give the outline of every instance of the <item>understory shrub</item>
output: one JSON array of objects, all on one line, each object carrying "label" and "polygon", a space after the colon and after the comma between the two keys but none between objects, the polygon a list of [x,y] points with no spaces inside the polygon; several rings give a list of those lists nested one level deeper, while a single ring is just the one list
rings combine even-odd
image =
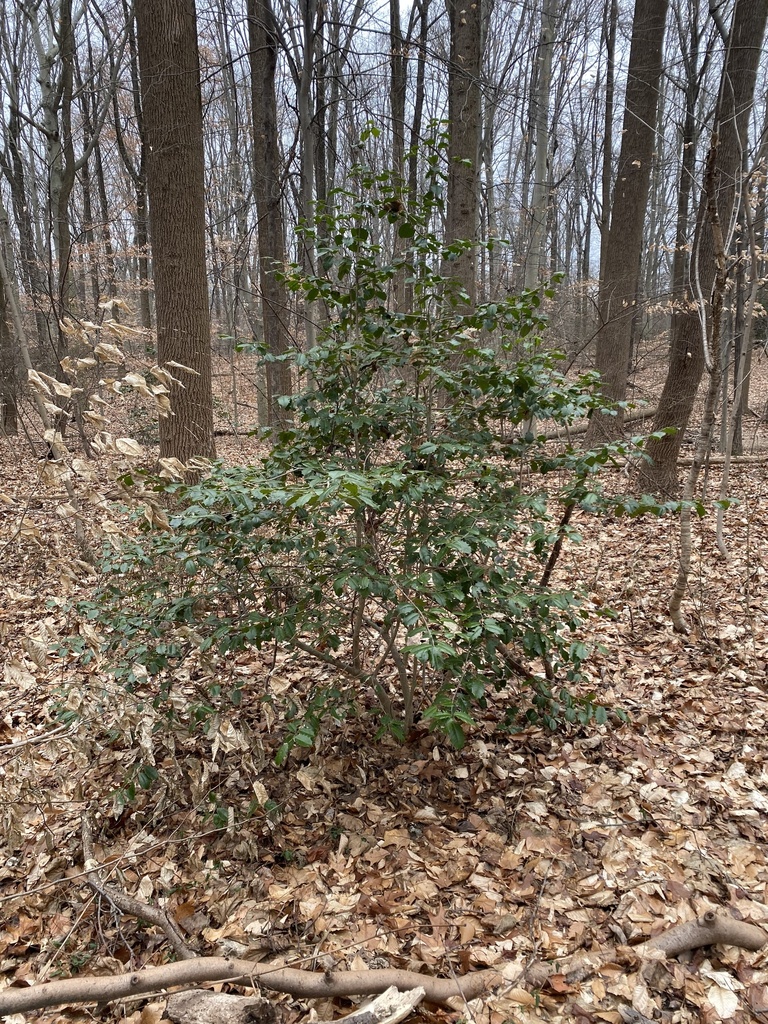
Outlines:
[{"label": "understory shrub", "polygon": [[[570,380],[558,371],[559,355],[542,346],[544,292],[536,290],[471,307],[449,276],[451,263],[468,244],[443,245],[433,228],[443,200],[439,153],[434,149],[429,187],[419,203],[408,201],[391,177],[359,170],[351,188],[336,195],[317,232],[318,274],[308,277],[295,268],[285,276],[289,288],[322,311],[318,346],[291,357],[299,389],[282,401],[289,426],[270,436],[270,452],[255,465],[216,465],[195,484],[154,482],[173,497],[167,527],[148,515],[136,537],[107,549],[99,592],[79,611],[98,625],[118,675],[129,687],[149,673],[157,702],[173,706],[174,669],[193,649],[212,659],[274,646],[326,667],[310,694],[285,693],[282,759],[294,745],[313,745],[323,720],[370,713],[377,736],[387,732],[403,740],[418,719],[459,746],[492,691],[506,727],[522,717],[549,725],[606,718],[594,694],[584,693],[582,670],[588,651],[581,634],[585,611],[577,588],[554,587],[551,573],[563,542],[577,539],[570,522],[573,509],[602,507],[595,479],[598,469],[628,451],[631,442],[580,453],[567,446],[553,453],[536,424],[566,425],[603,406],[593,374]],[[389,298],[397,280],[412,297],[407,311],[395,308]],[[385,240],[395,236],[394,258],[383,259]],[[236,687],[227,694],[236,704],[242,697]]]}]

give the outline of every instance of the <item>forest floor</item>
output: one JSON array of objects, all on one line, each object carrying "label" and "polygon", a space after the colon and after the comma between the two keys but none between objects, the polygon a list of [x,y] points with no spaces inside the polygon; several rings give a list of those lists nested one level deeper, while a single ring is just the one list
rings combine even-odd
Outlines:
[{"label": "forest floor", "polygon": [[[582,1019],[620,1024],[625,1007],[662,1022],[768,1020],[768,946],[755,953],[733,947],[704,948],[675,960],[642,962],[626,947],[712,908],[768,929],[768,426],[749,419],[750,448],[763,458],[734,465],[729,493],[739,500],[724,516],[728,561],[715,549],[714,513],[695,523],[688,636],[673,632],[666,607],[677,570],[678,521],[581,518],[582,545],[568,549],[557,569],[562,580],[581,583],[594,609],[614,608],[617,618],[594,617],[586,639],[597,646],[589,667],[600,702],[626,710],[630,721],[555,735],[533,727],[508,736],[495,731],[493,702],[461,752],[420,731],[404,745],[370,742],[365,722],[351,720],[324,733],[321,747],[274,767],[277,731],[248,697],[268,687],[306,692],[321,670],[301,662],[238,654],[229,670],[245,681],[242,705],[215,720],[208,735],[149,736],[147,722],[100,665],[90,672],[60,654],[59,644],[76,627],[65,601],[88,593],[93,579],[78,557],[71,524],[39,481],[37,460],[20,439],[0,443],[1,490],[10,500],[0,522],[0,654],[5,680],[0,706],[0,986],[78,975],[115,973],[168,961],[168,949],[157,929],[99,902],[83,876],[82,815],[89,815],[105,877],[139,900],[158,902],[190,931],[189,942],[199,953],[249,956],[307,968],[407,967],[446,977],[494,966],[506,981],[458,1015],[485,1024]],[[164,1002],[159,997],[99,1008],[68,1007],[30,1013],[16,1021],[159,1020]],[[536,986],[523,972],[537,962],[559,963],[599,949],[606,956],[585,979],[572,983],[558,970]],[[349,1012],[349,1000],[322,1005],[285,996],[278,1000],[285,1024],[335,1018]],[[125,773],[138,748],[154,758],[159,781],[125,802]],[[89,735],[87,716],[65,729],[52,711],[68,701],[83,714],[114,716],[114,743]],[[220,439],[220,455],[237,462],[253,451],[250,440]],[[430,1024],[456,1016],[421,1006],[414,1015]],[[768,376],[764,362],[754,408],[764,409]],[[710,469],[706,495],[716,498],[720,467]]]}]

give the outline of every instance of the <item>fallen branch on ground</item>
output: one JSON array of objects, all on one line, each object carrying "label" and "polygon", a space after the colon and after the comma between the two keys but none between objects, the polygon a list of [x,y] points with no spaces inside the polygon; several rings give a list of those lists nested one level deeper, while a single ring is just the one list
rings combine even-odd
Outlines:
[{"label": "fallen branch on ground", "polygon": [[681,923],[635,947],[640,955],[653,950],[659,950],[671,957],[707,945],[732,945],[752,951],[757,951],[768,943],[768,934],[760,927],[709,910],[701,917],[695,920]]},{"label": "fallen branch on ground", "polygon": [[219,957],[199,957],[194,959],[111,977],[79,977],[22,988],[6,988],[0,992],[0,1017],[67,1003],[106,1002],[116,999],[157,992],[176,986],[222,981],[243,985],[257,985],[303,998],[320,998],[378,994],[393,986],[402,991],[423,987],[427,1001],[443,1005],[457,995],[471,1001],[500,980],[497,971],[484,970],[452,980],[434,978],[411,971],[398,969],[315,972],[292,968],[278,968],[249,961]]},{"label": "fallen branch on ground", "polygon": [[84,862],[88,884],[98,896],[121,911],[138,919],[143,919],[157,926],[164,932],[176,955],[183,960],[194,959],[197,955],[187,944],[177,926],[160,907],[144,903],[128,895],[115,885],[101,879],[98,866],[94,856],[92,827],[89,816],[84,812],[81,822]]},{"label": "fallen branch on ground", "polygon": [[[697,919],[678,924],[636,946],[624,947],[623,953],[630,956],[634,955],[641,959],[659,952],[671,957],[708,945],[730,945],[756,952],[768,943],[768,933],[759,927],[710,910]],[[576,955],[568,962],[558,961],[557,967],[539,961],[520,974],[532,985],[541,988],[553,974],[562,974],[568,984],[577,984],[598,972],[603,965],[617,959],[617,950],[609,947],[598,954]]]},{"label": "fallen branch on ground", "polygon": [[[67,1003],[105,1002],[116,999],[158,992],[173,987],[217,981],[228,981],[234,984],[260,986],[304,998],[320,998],[379,994],[391,987],[407,992],[422,986],[427,1001],[445,1005],[456,996],[470,1001],[500,982],[500,974],[491,968],[451,980],[434,978],[407,970],[391,969],[364,971],[326,971],[321,973],[292,968],[279,968],[244,960],[219,957],[199,957],[193,959],[113,977],[74,978],[21,988],[13,987],[0,991],[0,1017]],[[677,925],[631,949],[639,957],[659,951],[669,957],[706,945],[727,944],[754,951],[768,944],[768,934],[760,927],[708,910],[701,918]],[[591,975],[616,954],[612,949],[597,958],[574,957],[569,968],[540,963],[521,973],[532,984],[540,988],[554,973],[563,974],[569,983],[576,983]]]}]

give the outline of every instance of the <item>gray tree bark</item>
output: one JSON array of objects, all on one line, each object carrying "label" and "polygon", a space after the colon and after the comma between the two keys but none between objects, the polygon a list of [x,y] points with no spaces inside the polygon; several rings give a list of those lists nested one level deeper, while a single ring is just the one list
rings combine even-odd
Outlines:
[{"label": "gray tree bark", "polygon": [[171,374],[182,382],[171,391],[173,415],[160,421],[160,455],[186,462],[194,456],[215,457],[211,371],[211,348],[205,238],[204,172],[200,76],[194,0],[136,0],[136,17],[142,100],[148,156],[147,171],[156,306],[158,361],[161,365],[175,363],[190,370],[171,367]]},{"label": "gray tree bark", "polygon": [[[481,119],[482,6],[481,1],[446,0],[450,26],[450,48],[448,94],[450,129],[449,133],[446,238],[448,244],[458,240],[476,240],[479,208],[479,142]],[[444,273],[454,279],[466,295],[468,303],[474,307],[477,297],[476,254],[474,248],[464,252],[444,268]]]},{"label": "gray tree bark", "polygon": [[[282,189],[275,88],[278,40],[274,16],[270,0],[248,0],[248,16],[254,138],[253,160],[254,170],[254,185],[258,222],[259,277],[262,305],[264,339],[271,356],[279,357],[290,351],[290,337],[287,324],[288,304],[286,289],[273,271],[282,268],[285,261],[283,220],[281,202]],[[274,426],[285,421],[285,412],[278,403],[279,397],[292,394],[290,364],[283,361],[266,363],[267,404],[269,423]]]},{"label": "gray tree bark", "polygon": [[524,285],[526,289],[534,289],[540,282],[540,274],[543,264],[549,207],[550,181],[548,158],[550,148],[549,111],[552,76],[552,64],[559,0],[544,0],[541,23],[535,94],[532,98],[533,113],[531,131],[535,134],[533,190],[531,202],[531,233],[525,263]]},{"label": "gray tree bark", "polygon": [[[611,219],[606,250],[604,273],[600,286],[599,305],[601,324],[597,339],[596,365],[602,376],[602,391],[613,401],[625,400],[631,349],[632,322],[638,289],[643,242],[643,234],[656,132],[659,86],[662,70],[662,55],[668,0],[636,0],[629,64],[622,138],[618,168],[611,206]],[[588,444],[621,436],[623,429],[623,411],[614,416],[595,413],[586,436]]]},{"label": "gray tree bark", "polygon": [[[703,329],[711,315],[710,300],[716,272],[715,253],[706,195],[702,194],[699,204],[685,303],[677,304],[672,316],[670,364],[654,422],[654,430],[675,426],[675,433],[660,440],[650,440],[646,450],[652,461],[641,468],[640,480],[644,489],[660,495],[675,495],[679,489],[677,462],[682,441],[706,364]],[[726,235],[734,213],[742,185],[742,158],[747,145],[747,134],[768,11],[767,0],[736,0],[715,118],[716,156],[713,173],[719,220]],[[711,358],[719,358],[719,353],[711,353]]]}]

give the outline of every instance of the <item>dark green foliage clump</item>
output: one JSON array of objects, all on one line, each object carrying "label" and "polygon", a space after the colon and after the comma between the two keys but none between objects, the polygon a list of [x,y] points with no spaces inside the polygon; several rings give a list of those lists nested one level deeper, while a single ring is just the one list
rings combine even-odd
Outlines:
[{"label": "dark green foliage clump", "polygon": [[[294,745],[313,745],[322,719],[371,712],[376,731],[404,739],[418,718],[459,746],[491,691],[499,693],[507,726],[521,716],[550,726],[605,718],[606,711],[582,693],[582,666],[588,652],[580,637],[584,614],[578,591],[552,587],[551,571],[563,541],[575,539],[569,522],[572,509],[602,505],[593,477],[624,448],[620,444],[594,452],[550,454],[533,423],[568,424],[602,405],[592,375],[569,381],[557,369],[559,357],[539,342],[545,323],[537,290],[470,309],[445,272],[464,243],[445,248],[431,228],[441,201],[439,160],[434,160],[429,190],[419,203],[410,205],[388,177],[358,172],[355,191],[334,196],[335,210],[318,231],[319,274],[309,278],[295,271],[286,276],[288,287],[323,310],[320,343],[312,351],[292,357],[300,388],[284,405],[289,426],[271,438],[272,450],[257,466],[218,466],[200,483],[165,485],[175,495],[170,529],[151,528],[107,554],[101,591],[83,612],[108,627],[117,670],[130,685],[137,662],[158,678],[157,700],[167,697],[172,668],[193,648],[222,655],[273,645],[314,658],[334,680],[300,699],[286,695],[287,726],[280,758]],[[412,297],[407,313],[391,307],[389,296],[398,274]],[[382,238],[398,236],[397,257],[384,261]]]}]

